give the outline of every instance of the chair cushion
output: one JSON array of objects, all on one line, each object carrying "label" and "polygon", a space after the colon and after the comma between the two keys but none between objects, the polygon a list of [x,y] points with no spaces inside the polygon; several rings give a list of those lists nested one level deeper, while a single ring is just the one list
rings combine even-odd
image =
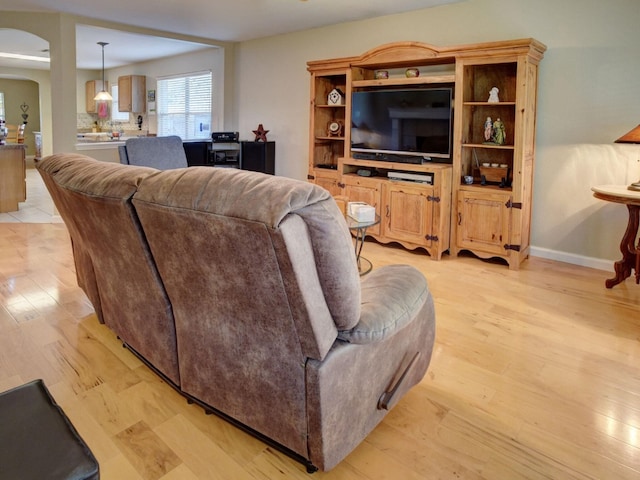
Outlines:
[{"label": "chair cushion", "polygon": [[349,343],[364,344],[382,341],[407,325],[414,318],[427,300],[429,293],[425,277],[414,267],[407,265],[391,265],[375,269],[362,280],[362,307],[360,319],[356,326],[348,330],[339,331],[338,338]]},{"label": "chair cushion", "polygon": [[127,139],[125,143],[128,163],[131,165],[151,167],[162,170],[180,168],[184,168],[188,166],[186,155],[181,138],[177,136],[169,136],[165,137],[139,137]]}]

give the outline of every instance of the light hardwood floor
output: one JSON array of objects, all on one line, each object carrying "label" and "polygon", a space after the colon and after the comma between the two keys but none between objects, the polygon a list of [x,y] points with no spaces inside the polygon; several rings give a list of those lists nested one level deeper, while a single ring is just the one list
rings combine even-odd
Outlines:
[{"label": "light hardwood floor", "polygon": [[509,479],[640,479],[640,287],[630,279],[608,291],[603,281],[613,274],[532,257],[519,271],[510,271],[506,266],[471,258],[448,258],[435,262],[424,254],[367,242],[362,253],[377,266],[406,262],[419,268],[427,277],[435,299],[437,316],[437,341],[431,365],[423,382],[411,390],[359,447],[331,472],[308,475],[303,467],[214,416],[206,416],[200,408],[185,401],[121,345],[109,329],[99,324],[87,299],[77,286],[69,240],[64,224],[1,223],[0,228],[0,392],[36,378],[42,378],[97,457],[104,480],[279,479]]}]

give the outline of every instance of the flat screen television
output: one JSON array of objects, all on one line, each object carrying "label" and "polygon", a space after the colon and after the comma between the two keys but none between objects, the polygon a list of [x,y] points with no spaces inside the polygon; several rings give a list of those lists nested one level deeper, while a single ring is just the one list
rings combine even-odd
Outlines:
[{"label": "flat screen television", "polygon": [[351,131],[351,151],[354,158],[374,159],[400,162],[415,163],[430,161],[451,162],[452,112],[452,88],[422,88],[420,89],[409,89],[357,91],[352,94]]}]

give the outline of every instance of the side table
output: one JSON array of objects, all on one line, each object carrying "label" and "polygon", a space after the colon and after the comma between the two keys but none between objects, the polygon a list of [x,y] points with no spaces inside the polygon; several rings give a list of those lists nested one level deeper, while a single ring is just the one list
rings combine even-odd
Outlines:
[{"label": "side table", "polygon": [[640,208],[640,191],[629,190],[626,186],[616,185],[603,185],[592,187],[593,194],[596,198],[607,201],[626,205],[629,213],[628,225],[620,243],[620,250],[622,254],[622,259],[614,263],[615,277],[605,281],[606,288],[611,288],[620,283],[630,276],[633,268],[635,271],[635,276],[636,284],[640,284],[640,245],[636,246],[636,239],[638,235]]},{"label": "side table", "polygon": [[347,215],[345,216],[349,229],[354,232],[355,240],[355,250],[357,261],[358,269],[361,276],[369,273],[372,269],[372,262],[361,256],[361,252],[366,236],[366,232],[369,227],[376,225],[381,222],[380,216],[376,214],[375,219],[371,221],[360,222]]}]

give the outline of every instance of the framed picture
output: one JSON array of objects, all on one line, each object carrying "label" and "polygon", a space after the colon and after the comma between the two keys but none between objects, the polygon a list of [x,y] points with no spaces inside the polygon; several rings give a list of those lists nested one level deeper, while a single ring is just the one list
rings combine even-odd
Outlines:
[{"label": "framed picture", "polygon": [[147,102],[155,102],[156,98],[156,91],[154,90],[148,90],[147,95]]}]

